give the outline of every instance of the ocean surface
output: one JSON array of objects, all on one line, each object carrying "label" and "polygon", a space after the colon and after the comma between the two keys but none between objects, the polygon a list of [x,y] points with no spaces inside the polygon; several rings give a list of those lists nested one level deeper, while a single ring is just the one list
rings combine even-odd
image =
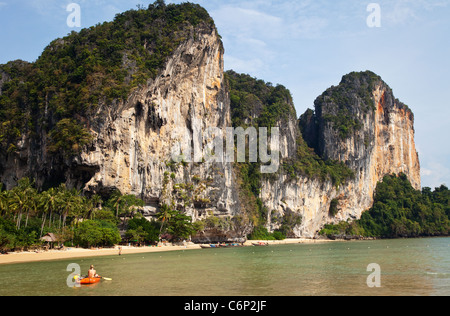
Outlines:
[{"label": "ocean surface", "polygon": [[[0,296],[207,296],[392,296],[450,296],[450,238],[431,238],[427,239],[408,239],[288,245],[223,249],[208,249],[70,260],[6,265],[0,265]],[[73,263],[80,266],[82,273],[86,274],[91,263],[95,266],[99,274],[112,280],[89,286],[69,287],[66,282],[73,270],[67,271],[68,266]],[[374,272],[380,272],[379,287],[368,287],[368,281],[375,281]],[[380,271],[368,269],[371,264],[377,264]]]}]

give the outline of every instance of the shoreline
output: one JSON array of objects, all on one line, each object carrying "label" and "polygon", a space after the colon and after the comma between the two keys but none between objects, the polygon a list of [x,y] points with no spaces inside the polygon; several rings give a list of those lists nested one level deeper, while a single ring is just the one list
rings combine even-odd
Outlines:
[{"label": "shoreline", "polygon": [[[52,250],[45,252],[18,252],[6,254],[0,254],[0,265],[25,263],[72,259],[76,259],[96,257],[107,256],[119,256],[119,248],[117,245],[115,248],[101,249],[94,249],[96,250],[69,247],[64,250]],[[122,255],[150,253],[156,253],[172,251],[198,250],[202,249],[201,244],[196,244],[188,243],[183,246],[171,245],[156,247],[134,247],[122,246]],[[310,239],[288,239],[280,241],[269,241],[257,240],[247,241],[244,243],[244,247],[253,247],[253,243],[257,243],[261,242],[270,245],[303,244],[308,244],[332,242],[338,242],[338,240],[334,241],[325,239],[316,240]]]}]

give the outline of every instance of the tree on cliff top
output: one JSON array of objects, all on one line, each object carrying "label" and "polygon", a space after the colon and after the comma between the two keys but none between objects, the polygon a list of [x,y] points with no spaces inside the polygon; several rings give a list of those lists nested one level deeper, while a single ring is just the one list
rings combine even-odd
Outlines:
[{"label": "tree on cliff top", "polygon": [[[205,9],[196,4],[188,3],[167,5],[162,1],[157,1],[146,9],[131,10],[117,15],[113,22],[107,22],[76,32],[50,43],[35,63],[15,61],[0,66],[0,79],[6,78],[6,82],[2,82],[0,98],[0,151],[4,154],[17,152],[17,143],[22,139],[23,135],[32,136],[42,135],[42,130],[53,135],[52,139],[58,140],[58,122],[64,119],[70,120],[79,132],[73,139],[82,141],[71,144],[69,153],[75,153],[85,144],[83,135],[89,132],[89,128],[100,104],[115,106],[127,98],[131,91],[148,80],[156,77],[165,64],[167,59],[181,43],[187,40],[201,29],[207,28],[215,30],[214,22]],[[49,153],[55,153],[59,151],[62,144],[57,140]]]},{"label": "tree on cliff top", "polygon": [[[297,121],[297,116],[290,91],[282,85],[275,85],[257,79],[245,74],[239,74],[233,71],[226,71],[226,78],[229,86],[231,105],[231,114],[233,126],[246,128],[251,126],[256,128],[261,127],[278,127],[283,128],[289,125],[289,120]],[[298,128],[298,138],[295,145],[297,150],[295,157],[289,157],[283,160],[279,172],[288,176],[289,179],[297,179],[300,175],[312,178],[318,178],[324,181],[329,181],[338,186],[354,176],[354,172],[342,163],[331,161],[324,161],[304,141],[297,123],[294,128]],[[260,172],[259,164],[251,163],[242,163],[234,165],[239,180],[241,198],[248,220],[260,232],[265,230],[259,227],[266,225],[269,211],[263,204],[260,198],[261,182],[263,176]],[[285,214],[284,222],[291,223],[283,226],[283,231],[289,235],[288,225],[291,229],[300,223],[296,221],[289,221],[289,216]]]}]

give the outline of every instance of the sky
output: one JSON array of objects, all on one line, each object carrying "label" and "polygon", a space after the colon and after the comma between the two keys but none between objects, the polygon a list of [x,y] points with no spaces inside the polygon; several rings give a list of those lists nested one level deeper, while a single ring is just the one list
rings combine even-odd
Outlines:
[{"label": "sky", "polygon": [[[416,144],[421,162],[422,186],[434,188],[444,184],[450,187],[450,99],[449,95],[450,85],[450,0],[221,0],[190,0],[205,7],[214,19],[225,46],[225,69],[248,74],[259,79],[286,86],[292,93],[298,116],[314,106],[314,100],[332,85],[338,85],[343,75],[353,71],[371,70],[379,75],[393,89],[395,97],[410,107],[415,115]],[[89,27],[101,22],[113,20],[116,14],[134,8],[139,4],[146,6],[154,1],[132,0],[0,0],[0,64],[17,59],[22,59],[31,62],[35,61],[50,42],[80,28],[69,26],[67,6],[72,3],[79,4],[81,28]],[[180,3],[185,1],[167,1],[165,3]]]}]

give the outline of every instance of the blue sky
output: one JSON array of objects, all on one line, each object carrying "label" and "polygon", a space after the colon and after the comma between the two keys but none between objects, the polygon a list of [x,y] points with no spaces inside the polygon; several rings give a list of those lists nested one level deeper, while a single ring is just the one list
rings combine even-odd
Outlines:
[{"label": "blue sky", "polygon": [[[233,69],[276,84],[284,84],[292,93],[299,116],[308,108],[313,108],[314,99],[332,85],[337,85],[343,75],[353,71],[371,70],[380,75],[392,88],[396,97],[409,106],[415,114],[416,142],[422,166],[422,185],[434,188],[444,183],[450,186],[450,96],[450,40],[450,0],[296,0],[192,0],[206,8],[214,19],[224,42],[226,70]],[[148,5],[151,1],[127,0],[0,0],[0,64],[17,58],[33,62],[53,39],[64,36],[74,29],[68,27],[66,21],[69,14],[66,10],[67,5],[73,2],[80,5],[82,27],[88,27],[104,21],[111,21],[117,13],[133,8],[138,4]],[[369,28],[366,21],[370,13],[366,7],[371,3],[378,3],[381,9],[381,28]],[[185,1],[165,1],[169,3],[180,3]]]}]

